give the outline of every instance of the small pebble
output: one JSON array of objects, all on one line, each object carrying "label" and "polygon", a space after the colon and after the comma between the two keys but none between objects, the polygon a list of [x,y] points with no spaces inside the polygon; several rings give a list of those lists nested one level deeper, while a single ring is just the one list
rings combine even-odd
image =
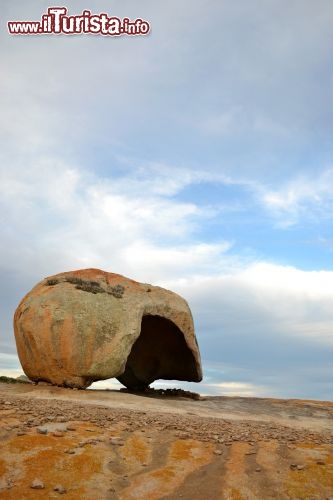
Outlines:
[{"label": "small pebble", "polygon": [[14,486],[14,484],[12,480],[11,479],[7,479],[6,482],[6,486],[5,484],[6,489],[12,489]]},{"label": "small pebble", "polygon": [[39,479],[36,478],[32,483],[31,482],[30,488],[35,489],[44,489],[45,487],[44,482]]},{"label": "small pebble", "polygon": [[59,485],[54,486],[53,490],[59,493],[59,494],[63,494],[66,493],[67,490],[66,489],[63,485],[57,484]]},{"label": "small pebble", "polygon": [[37,427],[37,433],[46,435],[48,432],[47,428],[39,427]]},{"label": "small pebble", "polygon": [[116,437],[114,438],[110,438],[109,443],[110,441],[110,444],[114,445],[123,446],[124,444],[124,443],[120,438],[116,438]]}]

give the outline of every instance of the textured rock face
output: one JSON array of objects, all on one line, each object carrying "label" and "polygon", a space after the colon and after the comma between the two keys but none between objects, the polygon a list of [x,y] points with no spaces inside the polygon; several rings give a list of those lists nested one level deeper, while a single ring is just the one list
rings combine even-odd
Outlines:
[{"label": "textured rock face", "polygon": [[116,377],[128,388],[144,388],[157,379],[175,379],[199,382],[202,377],[199,351],[194,332],[192,316],[186,301],[176,294],[162,288],[136,282],[118,274],[108,273],[94,268],[57,274],[38,283],[22,300],[15,311],[14,329],[18,353],[23,369],[30,380],[45,381],[58,385],[83,388],[89,386],[93,381]]}]

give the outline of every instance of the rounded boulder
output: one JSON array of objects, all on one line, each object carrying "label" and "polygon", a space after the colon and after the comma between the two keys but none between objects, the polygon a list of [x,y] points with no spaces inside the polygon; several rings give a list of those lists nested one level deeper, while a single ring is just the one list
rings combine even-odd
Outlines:
[{"label": "rounded boulder", "polygon": [[18,355],[25,373],[32,381],[44,381],[60,386],[85,388],[95,381],[115,377],[129,389],[143,389],[157,379],[172,379],[199,382],[202,378],[200,356],[190,309],[186,301],[177,294],[163,288],[137,282],[120,275],[96,269],[85,269],[62,273],[46,278],[36,285],[22,300],[15,311],[14,320],[14,329]]}]

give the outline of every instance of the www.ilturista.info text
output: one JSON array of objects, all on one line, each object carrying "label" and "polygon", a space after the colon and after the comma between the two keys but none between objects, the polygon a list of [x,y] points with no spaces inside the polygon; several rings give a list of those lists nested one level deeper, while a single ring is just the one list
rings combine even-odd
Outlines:
[{"label": "www.ilturista.info text", "polygon": [[60,34],[74,35],[77,34],[98,34],[106,36],[135,35],[147,35],[150,30],[150,24],[140,18],[136,19],[132,23],[128,17],[121,19],[117,17],[109,17],[106,13],[94,14],[93,16],[90,10],[83,10],[82,15],[72,16],[67,16],[67,7],[49,7],[47,13],[43,14],[40,21],[8,21],[8,30],[10,34],[23,35]]}]

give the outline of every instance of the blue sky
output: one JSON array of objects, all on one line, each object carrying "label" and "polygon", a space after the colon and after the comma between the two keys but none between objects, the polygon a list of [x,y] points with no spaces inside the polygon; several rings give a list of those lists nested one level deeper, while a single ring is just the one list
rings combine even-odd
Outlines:
[{"label": "blue sky", "polygon": [[[1,322],[0,373],[16,373],[20,370],[12,328],[12,315],[20,299],[41,278],[61,271],[89,267],[97,267],[172,289],[184,295],[192,309],[203,360],[204,381],[193,389],[205,393],[332,399],[333,389],[333,236],[332,232],[333,204],[333,3],[329,0],[214,1],[123,2],[74,0],[67,5],[70,15],[78,15],[87,7],[94,13],[148,20],[152,28],[148,36],[126,37],[80,36],[10,36],[4,23],[1,31],[0,138],[1,273],[0,312]],[[50,5],[43,0],[27,2],[2,2],[3,20],[38,20]]]}]

